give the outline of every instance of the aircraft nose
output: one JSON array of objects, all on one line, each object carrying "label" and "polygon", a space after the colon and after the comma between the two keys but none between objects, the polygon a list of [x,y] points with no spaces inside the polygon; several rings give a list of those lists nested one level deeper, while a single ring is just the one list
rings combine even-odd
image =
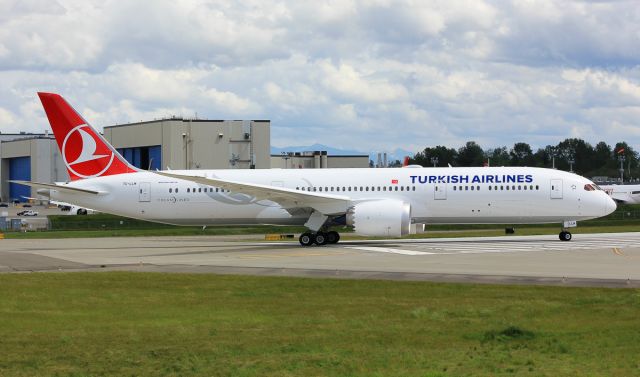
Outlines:
[{"label": "aircraft nose", "polygon": [[606,194],[604,200],[605,198],[605,216],[615,211],[617,207],[617,205],[615,201],[607,194]]}]

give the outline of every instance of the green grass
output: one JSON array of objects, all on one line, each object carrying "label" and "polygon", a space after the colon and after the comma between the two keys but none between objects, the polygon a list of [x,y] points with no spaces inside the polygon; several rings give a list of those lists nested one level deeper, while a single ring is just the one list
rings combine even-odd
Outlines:
[{"label": "green grass", "polygon": [[640,375],[640,290],[443,284],[435,283],[171,274],[128,273],[0,274],[0,376],[56,375],[61,376],[196,376],[625,376]]},{"label": "green grass", "polygon": [[123,228],[119,229],[111,229],[107,228],[103,230],[92,229],[86,230],[60,230],[25,232],[9,232],[5,233],[5,238],[10,239],[38,239],[61,238],[86,238],[109,237],[134,237],[157,236],[186,236],[207,235],[211,236],[218,235],[247,235],[277,233],[285,233],[290,234],[303,232],[306,228],[289,226],[234,226],[224,227],[220,226],[212,227],[208,227],[203,230],[202,227],[179,227],[175,227],[140,229],[136,228],[130,229]]}]

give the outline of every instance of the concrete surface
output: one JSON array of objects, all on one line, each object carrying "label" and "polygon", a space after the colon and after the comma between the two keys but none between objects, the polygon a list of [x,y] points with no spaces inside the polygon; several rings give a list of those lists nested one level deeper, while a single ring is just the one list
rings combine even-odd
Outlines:
[{"label": "concrete surface", "polygon": [[297,242],[246,242],[232,241],[230,237],[158,237],[22,240],[0,239],[0,272],[55,271],[99,271],[114,270],[240,274],[441,281],[622,287],[640,287],[640,233],[610,233],[606,234],[574,235],[572,242],[561,242],[554,236],[511,236],[484,238],[366,241],[350,241],[331,246],[302,248]]}]

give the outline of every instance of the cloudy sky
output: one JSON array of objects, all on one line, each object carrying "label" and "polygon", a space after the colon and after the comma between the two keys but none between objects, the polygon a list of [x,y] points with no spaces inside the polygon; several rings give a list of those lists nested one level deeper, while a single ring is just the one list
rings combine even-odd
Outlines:
[{"label": "cloudy sky", "polygon": [[456,147],[471,139],[488,148],[524,141],[539,147],[577,136],[593,143],[603,140],[611,144],[624,139],[640,150],[640,6],[638,1],[451,1],[280,1],[248,0],[238,1],[156,0],[150,1],[0,0],[0,132],[42,132],[48,126],[35,92],[52,91],[62,94],[96,127],[177,115],[215,119],[271,119],[273,146],[322,144],[365,152],[404,149],[414,152],[435,144]]}]

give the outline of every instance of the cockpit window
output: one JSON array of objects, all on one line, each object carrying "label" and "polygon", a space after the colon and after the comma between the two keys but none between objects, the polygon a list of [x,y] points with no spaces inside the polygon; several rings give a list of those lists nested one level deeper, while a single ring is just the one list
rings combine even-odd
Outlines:
[{"label": "cockpit window", "polygon": [[584,188],[586,192],[587,191],[602,191],[602,189],[598,186],[594,184],[585,184]]}]

